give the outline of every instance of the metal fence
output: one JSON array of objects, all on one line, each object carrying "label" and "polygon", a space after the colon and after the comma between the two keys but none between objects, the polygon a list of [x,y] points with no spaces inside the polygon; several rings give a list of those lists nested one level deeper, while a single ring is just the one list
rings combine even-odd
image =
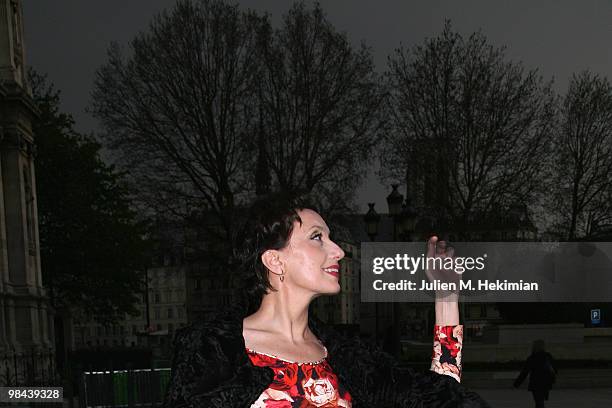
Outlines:
[{"label": "metal fence", "polygon": [[46,350],[32,350],[29,352],[19,352],[11,351],[0,354],[0,386],[61,386],[61,380],[57,372],[55,364],[55,356],[52,349]]},{"label": "metal fence", "polygon": [[96,372],[82,372],[79,388],[79,408],[94,407],[162,407],[164,395],[170,378],[170,368],[156,368],[154,369],[145,369],[123,370]]}]

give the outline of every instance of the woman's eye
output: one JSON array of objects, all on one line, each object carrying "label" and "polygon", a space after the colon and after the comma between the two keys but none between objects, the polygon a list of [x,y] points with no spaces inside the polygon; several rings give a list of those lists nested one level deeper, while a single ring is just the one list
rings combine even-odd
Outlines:
[{"label": "woman's eye", "polygon": [[322,234],[320,233],[316,233],[318,234],[313,235],[312,239],[322,240]]}]

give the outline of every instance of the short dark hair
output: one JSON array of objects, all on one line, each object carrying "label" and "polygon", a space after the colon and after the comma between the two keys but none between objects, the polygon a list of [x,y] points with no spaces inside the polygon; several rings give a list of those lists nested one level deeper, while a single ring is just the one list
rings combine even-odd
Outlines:
[{"label": "short dark hair", "polygon": [[243,282],[242,288],[248,304],[249,311],[254,312],[259,306],[264,295],[270,290],[275,290],[272,286],[269,279],[269,271],[263,263],[261,257],[265,251],[272,249],[281,249],[287,246],[293,231],[294,222],[303,223],[297,211],[308,209],[317,211],[316,207],[305,198],[300,198],[285,194],[278,193],[257,199],[246,212],[246,218],[242,226],[238,231],[234,253]]}]

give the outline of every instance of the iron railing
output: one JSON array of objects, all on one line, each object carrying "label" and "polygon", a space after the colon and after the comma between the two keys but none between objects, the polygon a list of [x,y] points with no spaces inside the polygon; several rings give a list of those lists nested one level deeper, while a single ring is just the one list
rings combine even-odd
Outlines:
[{"label": "iron railing", "polygon": [[40,350],[32,350],[29,352],[23,352],[9,351],[0,354],[0,386],[8,387],[13,386],[61,386],[61,380],[57,372],[57,368],[55,365],[55,356],[52,348]]},{"label": "iron railing", "polygon": [[170,379],[170,368],[156,368],[154,369],[143,369],[104,371],[97,372],[87,371],[82,373],[79,388],[79,408],[107,407],[150,407],[154,408],[162,406],[165,391]]}]

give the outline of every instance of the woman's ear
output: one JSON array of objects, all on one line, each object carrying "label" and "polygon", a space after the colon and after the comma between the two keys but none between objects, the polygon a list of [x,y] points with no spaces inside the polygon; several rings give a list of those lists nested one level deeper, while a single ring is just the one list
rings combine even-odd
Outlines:
[{"label": "woman's ear", "polygon": [[277,250],[266,250],[261,257],[262,262],[268,270],[277,275],[282,275],[283,271],[282,263],[279,256],[280,255]]}]

